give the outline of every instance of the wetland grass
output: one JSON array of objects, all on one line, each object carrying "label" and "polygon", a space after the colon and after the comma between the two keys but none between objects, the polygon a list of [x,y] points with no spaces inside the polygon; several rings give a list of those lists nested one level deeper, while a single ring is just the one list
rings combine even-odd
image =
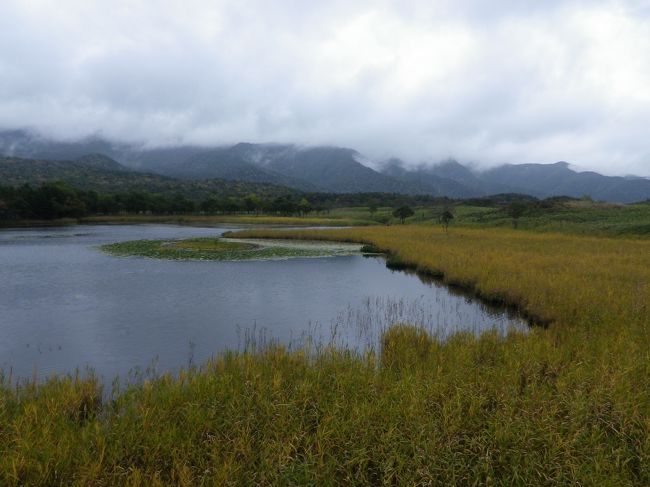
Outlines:
[{"label": "wetland grass", "polygon": [[533,328],[527,333],[456,333],[442,341],[421,327],[398,324],[383,331],[378,348],[360,352],[330,346],[314,352],[274,345],[220,355],[201,366],[123,388],[104,399],[97,379],[54,378],[43,384],[26,383],[14,387],[5,381],[0,389],[0,485],[622,485],[650,485],[650,241],[613,239],[495,230],[450,229],[449,235],[433,228],[404,226],[319,231],[246,232],[245,237],[319,238],[371,244],[424,271],[441,273],[446,281],[473,288],[479,294],[512,303],[552,323],[547,329]]}]

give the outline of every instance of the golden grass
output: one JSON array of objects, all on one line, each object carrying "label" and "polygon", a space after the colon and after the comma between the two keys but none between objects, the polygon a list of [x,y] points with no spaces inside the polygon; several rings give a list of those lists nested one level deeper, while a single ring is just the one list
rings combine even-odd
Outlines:
[{"label": "golden grass", "polygon": [[473,288],[481,296],[517,305],[526,312],[545,321],[557,321],[557,330],[580,324],[592,331],[605,322],[610,329],[613,318],[621,324],[617,327],[648,321],[650,314],[647,303],[650,299],[650,241],[533,233],[498,229],[483,230],[473,229],[452,229],[448,234],[437,228],[416,226],[393,226],[322,230],[247,230],[233,235],[239,237],[290,238],[352,241],[370,244],[386,251],[423,272],[442,274],[447,282]]}]

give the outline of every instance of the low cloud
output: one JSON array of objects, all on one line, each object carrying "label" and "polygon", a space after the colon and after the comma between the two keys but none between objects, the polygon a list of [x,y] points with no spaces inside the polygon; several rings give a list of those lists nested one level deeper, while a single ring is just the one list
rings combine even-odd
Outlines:
[{"label": "low cloud", "polygon": [[451,157],[485,166],[503,163],[570,161],[578,167],[614,174],[633,173],[650,176],[650,150],[647,133],[650,117],[650,17],[647,2],[601,1],[498,2],[466,1],[313,1],[141,1],[5,0],[0,6],[0,128],[32,128],[58,138],[72,139],[91,134],[156,146],[182,143],[225,144],[240,141],[343,145],[353,147],[375,160],[395,155],[414,163]]}]

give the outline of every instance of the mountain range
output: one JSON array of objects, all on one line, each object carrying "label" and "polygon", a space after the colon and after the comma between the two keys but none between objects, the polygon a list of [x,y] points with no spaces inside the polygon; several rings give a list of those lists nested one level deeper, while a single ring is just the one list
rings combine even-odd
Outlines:
[{"label": "mountain range", "polygon": [[[104,161],[106,171],[123,171],[122,178],[128,179],[136,171],[149,177],[175,178],[161,181],[183,180],[188,184],[204,180],[221,180],[281,186],[304,192],[331,192],[335,193],[378,192],[409,194],[423,194],[456,198],[478,197],[501,193],[520,193],[542,198],[554,196],[581,197],[587,195],[596,200],[628,203],[650,199],[650,179],[639,177],[620,177],[606,176],[593,172],[576,172],[565,162],[550,164],[508,164],[481,171],[465,166],[452,159],[433,164],[409,165],[398,159],[370,162],[354,149],[335,147],[306,147],[288,144],[261,144],[241,143],[230,146],[208,147],[185,145],[175,147],[149,148],[112,142],[97,136],[73,142],[55,141],[26,131],[15,130],[0,132],[0,155],[38,160],[65,160],[83,164],[87,154],[100,154],[118,163],[119,168]],[[7,178],[0,170],[0,177]]]}]

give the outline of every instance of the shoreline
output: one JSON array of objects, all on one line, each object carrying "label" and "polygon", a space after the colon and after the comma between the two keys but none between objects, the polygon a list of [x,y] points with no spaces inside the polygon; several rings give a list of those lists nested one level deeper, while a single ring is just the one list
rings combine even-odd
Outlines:
[{"label": "shoreline", "polygon": [[310,227],[319,226],[368,226],[376,223],[368,221],[339,218],[315,217],[289,217],[266,215],[215,215],[211,216],[205,215],[124,215],[120,216],[99,216],[83,217],[78,219],[68,218],[49,220],[8,220],[0,221],[0,229],[36,227],[77,226],[102,224],[109,225],[124,225],[152,223],[197,226],[205,225],[209,226],[227,224],[276,225],[285,225]]},{"label": "shoreline", "polygon": [[[362,255],[383,257],[387,270],[399,271],[409,274],[413,274],[424,282],[433,282],[443,286],[451,292],[455,292],[467,298],[478,300],[480,304],[497,312],[504,312],[526,322],[530,329],[536,327],[546,329],[553,323],[553,319],[544,319],[525,310],[520,303],[507,299],[503,296],[494,294],[490,295],[480,292],[475,283],[451,279],[447,277],[444,271],[425,268],[416,263],[403,260],[394,252],[388,249],[382,249],[366,242],[338,241],[342,243],[355,243],[361,246]],[[235,241],[247,239],[237,238],[236,233],[229,232],[221,238],[231,239]],[[287,236],[277,237],[277,240],[301,240],[303,239]],[[327,242],[338,242],[327,239],[314,238],[314,241]],[[273,237],[265,236],[257,239],[273,239]],[[251,241],[257,237],[250,237]]]}]

